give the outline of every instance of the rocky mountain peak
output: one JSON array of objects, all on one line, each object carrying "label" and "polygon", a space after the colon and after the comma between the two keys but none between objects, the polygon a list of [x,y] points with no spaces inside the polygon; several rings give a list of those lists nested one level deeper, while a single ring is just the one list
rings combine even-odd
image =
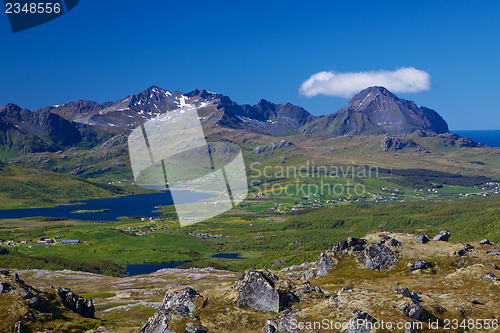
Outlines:
[{"label": "rocky mountain peak", "polygon": [[[399,98],[394,94],[385,88],[378,86],[373,86],[363,90],[352,98],[349,102],[347,106],[332,114],[325,116],[320,123],[313,124],[315,132],[322,131],[329,132],[335,135],[384,134],[408,135],[416,131],[430,132],[440,134],[449,132],[448,125],[440,115],[433,110],[423,107],[419,107],[412,101]],[[308,128],[307,133],[312,131]]]},{"label": "rocky mountain peak", "polygon": [[15,104],[11,103],[9,103],[4,106],[0,107],[0,114],[12,115],[17,114],[20,112],[21,112],[22,108]]}]

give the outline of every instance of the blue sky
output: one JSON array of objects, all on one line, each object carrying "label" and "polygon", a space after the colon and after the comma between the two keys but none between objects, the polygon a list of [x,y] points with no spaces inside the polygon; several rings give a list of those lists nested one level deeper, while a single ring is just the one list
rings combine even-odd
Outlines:
[{"label": "blue sky", "polygon": [[320,1],[148,1],[114,1],[80,0],[79,4],[67,14],[42,26],[14,34],[10,30],[7,15],[0,12],[0,37],[2,48],[0,52],[0,106],[12,102],[31,109],[82,99],[100,102],[115,101],[155,85],[173,91],[188,92],[196,88],[205,89],[227,95],[240,104],[255,104],[262,98],[278,104],[289,102],[303,107],[315,115],[332,113],[346,105],[349,99],[322,95],[308,97],[298,93],[302,83],[318,72],[329,71],[344,73],[385,70],[390,71],[410,67],[429,73],[431,82],[429,90],[416,93],[396,93],[400,97],[410,99],[421,105],[434,109],[443,116],[452,130],[479,129],[500,129],[500,1],[494,1]]}]

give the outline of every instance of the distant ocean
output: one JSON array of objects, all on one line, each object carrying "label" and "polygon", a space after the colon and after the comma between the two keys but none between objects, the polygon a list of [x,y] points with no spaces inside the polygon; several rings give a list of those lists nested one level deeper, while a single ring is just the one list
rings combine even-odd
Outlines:
[{"label": "distant ocean", "polygon": [[450,131],[451,133],[455,133],[463,137],[467,137],[477,142],[493,147],[500,147],[500,130],[465,130],[461,131]]}]

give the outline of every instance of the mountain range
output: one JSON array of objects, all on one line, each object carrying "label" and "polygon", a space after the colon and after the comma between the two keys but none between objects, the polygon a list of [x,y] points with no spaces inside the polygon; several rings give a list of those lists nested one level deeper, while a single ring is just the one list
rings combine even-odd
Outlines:
[{"label": "mountain range", "polygon": [[424,107],[419,107],[412,101],[401,99],[383,87],[370,87],[360,92],[351,99],[346,107],[325,116],[314,116],[303,108],[289,103],[277,104],[261,99],[256,105],[239,105],[227,96],[203,90],[196,90],[183,94],[177,91],[173,93],[152,85],[144,91],[115,102],[99,103],[81,100],[31,111],[10,103],[0,108],[0,157],[4,158],[34,152],[63,150],[73,146],[87,148],[100,144],[116,134],[127,134],[133,129],[146,121],[169,111],[188,105],[193,105],[197,107],[202,125],[206,128],[221,127],[246,130],[253,133],[275,136],[282,136],[303,134],[308,135],[336,136],[349,135],[378,135],[382,134],[407,135],[418,131],[433,134],[448,133],[448,127],[443,118],[434,110]]}]

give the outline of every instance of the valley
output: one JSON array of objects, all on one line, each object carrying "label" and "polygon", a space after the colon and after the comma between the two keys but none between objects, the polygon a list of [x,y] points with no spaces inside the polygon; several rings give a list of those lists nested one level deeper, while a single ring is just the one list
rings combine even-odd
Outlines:
[{"label": "valley", "polygon": [[[199,89],[183,95],[153,86],[141,93],[129,96],[115,103],[73,102],[31,111],[10,105],[1,108],[3,129],[0,169],[0,267],[14,271],[30,285],[69,288],[94,302],[97,318],[66,319],[54,314],[53,319],[44,319],[42,308],[32,308],[38,319],[26,322],[26,327],[49,327],[55,331],[94,332],[108,326],[119,332],[136,332],[151,316],[150,325],[154,325],[157,308],[176,313],[165,321],[179,333],[188,330],[184,327],[206,327],[209,331],[232,332],[242,323],[246,332],[280,332],[296,318],[304,324],[324,318],[345,322],[354,317],[419,322],[438,320],[442,332],[445,318],[497,318],[498,283],[493,269],[499,265],[495,252],[500,241],[500,150],[448,132],[447,123],[434,111],[399,98],[383,87],[369,87],[353,97],[345,108],[321,118],[289,103],[281,105],[262,100],[256,105],[239,105],[226,96]],[[164,119],[177,108],[196,106],[206,142],[228,142],[240,147],[245,162],[249,193],[232,209],[199,223],[182,226],[168,192],[138,187],[131,166],[127,134],[150,119]],[[244,291],[261,287],[243,287],[255,279],[265,281],[263,289],[284,297],[273,315],[259,307],[241,299]],[[165,293],[185,292],[203,302],[192,300],[196,310],[178,313],[161,299]],[[149,274],[126,276],[128,265],[180,265]],[[452,235],[450,242],[432,241],[425,247],[414,240],[417,235],[436,235],[444,229]],[[391,256],[394,260],[387,268],[365,264],[376,247],[384,252],[373,263]],[[209,193],[208,203],[217,205],[229,195]],[[345,240],[363,240],[339,252],[333,249]],[[415,298],[394,291],[403,286],[419,292]],[[425,259],[429,267],[412,271],[409,265]],[[192,200],[207,194],[186,192]],[[178,288],[192,286],[201,296],[194,296],[194,292]],[[39,295],[56,300],[50,290]],[[8,315],[5,322],[15,325],[14,317]],[[21,285],[8,291],[15,297]],[[5,275],[6,284],[12,285],[11,275]],[[17,208],[21,215],[7,216]],[[69,136],[60,135],[61,127],[65,129]],[[492,244],[478,244],[485,238]],[[92,199],[84,205],[74,203]]]}]

